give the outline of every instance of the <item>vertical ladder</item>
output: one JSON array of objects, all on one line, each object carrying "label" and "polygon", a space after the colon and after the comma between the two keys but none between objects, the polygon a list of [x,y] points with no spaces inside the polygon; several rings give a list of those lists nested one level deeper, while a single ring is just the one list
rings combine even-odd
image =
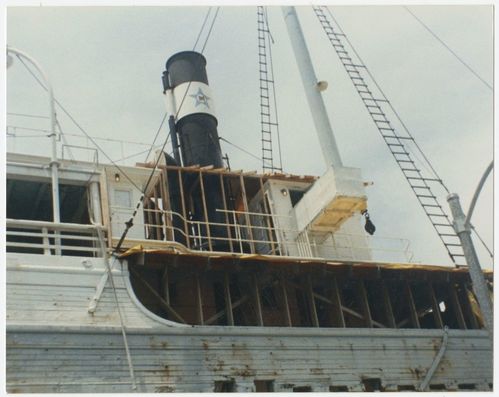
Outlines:
[{"label": "vertical ladder", "polygon": [[[257,6],[257,13],[258,46],[259,68],[260,94],[261,143],[262,153],[262,168],[263,172],[267,172],[282,171],[282,160],[279,161],[279,166],[274,164],[273,153],[273,145],[272,138],[276,133],[279,140],[278,129],[278,124],[275,93],[274,78],[272,65],[270,35],[266,18],[265,10],[263,6]],[[274,107],[275,116],[272,115],[272,106]],[[280,157],[280,149],[279,151],[279,159]]]},{"label": "vertical ladder", "polygon": [[[449,256],[455,265],[465,265],[463,250],[459,239],[455,233],[452,223],[440,204],[431,188],[431,184],[440,184],[446,189],[441,180],[428,162],[427,162],[436,177],[427,174],[428,171],[423,170],[423,162],[410,152],[410,145],[415,146],[419,151],[419,147],[371,74],[353,47],[344,33],[333,18],[336,28],[334,28],[324,13],[324,6],[313,6],[314,11],[320,23],[368,112],[410,186],[418,201],[446,249]],[[402,134],[396,130],[386,115],[391,110],[399,120],[403,128]],[[367,83],[369,77],[374,84],[374,91],[369,87]],[[352,50],[353,58],[349,53],[345,44]],[[426,160],[424,154],[420,151],[421,155]]]}]

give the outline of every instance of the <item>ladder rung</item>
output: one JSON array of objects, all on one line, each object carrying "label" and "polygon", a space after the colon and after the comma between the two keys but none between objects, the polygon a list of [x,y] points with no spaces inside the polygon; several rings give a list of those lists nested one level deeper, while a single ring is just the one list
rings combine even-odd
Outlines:
[{"label": "ladder rung", "polygon": [[424,195],[416,194],[417,197],[426,198],[431,198],[436,199],[436,196],[428,195]]},{"label": "ladder rung", "polygon": [[455,234],[452,234],[438,233],[440,236],[449,237],[453,237],[457,238],[459,237]]},{"label": "ladder rung", "polygon": [[431,204],[427,204],[421,203],[421,204],[423,207],[438,208],[442,209],[443,208],[439,205]]},{"label": "ladder rung", "polygon": [[434,226],[448,227],[452,227],[452,228],[454,227],[450,224],[449,224],[433,223]]}]

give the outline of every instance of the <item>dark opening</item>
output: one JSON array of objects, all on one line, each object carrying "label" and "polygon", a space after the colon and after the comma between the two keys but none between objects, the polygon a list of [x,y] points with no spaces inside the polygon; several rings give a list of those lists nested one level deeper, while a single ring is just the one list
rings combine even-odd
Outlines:
[{"label": "dark opening", "polygon": [[474,390],[476,387],[476,385],[472,383],[461,383],[463,384],[458,384],[458,388],[464,390]]},{"label": "dark opening", "polygon": [[398,385],[398,391],[416,391],[415,386],[413,385]]},{"label": "dark opening", "polygon": [[381,379],[379,378],[367,378],[362,380],[362,382],[364,386],[364,390],[367,392],[385,391],[384,390],[383,386],[382,388]]},{"label": "dark opening", "polygon": [[329,389],[330,392],[348,392],[348,387],[344,385],[336,385],[334,386],[330,386]]},{"label": "dark opening", "polygon": [[432,390],[446,390],[446,386],[443,384],[430,384],[429,389]]},{"label": "dark opening", "polygon": [[255,391],[258,392],[273,392],[274,390],[274,381],[272,380],[256,380],[254,381],[255,387]]},{"label": "dark opening", "polygon": [[[7,179],[7,204],[6,212],[7,218],[44,221],[52,221],[53,217],[52,212],[52,188],[50,182],[41,182]],[[67,223],[90,224],[88,208],[87,186],[59,184],[60,218],[62,223]]]},{"label": "dark opening", "polygon": [[304,195],[305,192],[303,191],[298,190],[288,189],[292,206],[294,207],[301,199]]},{"label": "dark opening", "polygon": [[297,387],[293,387],[293,392],[312,392],[312,390],[311,386],[295,386]]},{"label": "dark opening", "polygon": [[214,392],[235,392],[235,384],[234,380],[230,380],[228,381],[215,381],[214,384]]}]

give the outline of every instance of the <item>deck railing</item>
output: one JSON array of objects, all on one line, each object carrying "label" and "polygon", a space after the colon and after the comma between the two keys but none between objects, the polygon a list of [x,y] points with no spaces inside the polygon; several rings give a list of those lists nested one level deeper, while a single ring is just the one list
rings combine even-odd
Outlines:
[{"label": "deck railing", "polygon": [[55,223],[51,222],[28,220],[6,219],[6,244],[7,252],[31,253],[36,254],[53,255],[90,256],[98,257],[102,256],[102,249],[97,233],[97,228],[101,226],[67,223]]},{"label": "deck railing", "polygon": [[[255,253],[282,256],[295,256],[305,258],[315,258],[341,260],[377,260],[391,262],[411,262],[413,258],[409,241],[405,239],[341,233],[314,233],[309,231],[299,232],[295,229],[275,227],[273,220],[274,215],[253,212],[230,210],[217,210],[226,214],[227,223],[221,223],[187,219],[177,212],[153,209],[145,209],[145,218],[155,222],[134,223],[136,227],[142,227],[144,231],[144,238],[156,241],[174,241],[181,242],[190,249],[202,251],[217,251],[222,244],[225,251],[237,253]],[[129,209],[113,207],[113,214],[121,213],[126,214]],[[224,233],[212,233],[216,230]],[[281,218],[288,218],[285,216],[277,216]]]}]

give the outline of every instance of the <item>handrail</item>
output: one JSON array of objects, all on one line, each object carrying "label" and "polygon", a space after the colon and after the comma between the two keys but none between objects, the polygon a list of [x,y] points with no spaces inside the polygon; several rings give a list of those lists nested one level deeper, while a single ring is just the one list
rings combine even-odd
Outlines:
[{"label": "handrail", "polygon": [[[272,223],[267,225],[238,223],[247,219],[244,215],[254,216],[271,217],[271,214],[266,214],[232,210],[218,210],[233,215],[228,223],[210,222],[199,220],[185,219],[182,214],[169,210],[146,208],[145,213],[161,215],[159,223],[149,223],[145,221],[140,225],[150,232],[154,229],[162,231],[160,240],[153,237],[150,241],[166,241],[177,240],[174,236],[180,236],[184,239],[192,239],[197,251],[211,250],[205,242],[230,242],[234,252],[244,253],[244,246],[267,244],[273,255],[284,256],[296,256],[309,259],[367,259],[364,255],[381,256],[390,257],[394,261],[410,262],[413,258],[409,240],[390,237],[373,237],[362,234],[328,233],[322,234],[322,239],[328,243],[317,243],[314,238],[316,234],[307,230],[300,232],[296,229],[277,227]],[[200,230],[213,227],[235,228],[234,233],[228,236],[204,235]],[[111,206],[117,212],[132,210],[131,208]],[[283,240],[280,235],[295,236],[293,240]],[[185,226],[179,227],[175,226],[173,219],[177,219]],[[372,243],[364,246],[357,240],[365,240]],[[254,235],[255,231],[264,232],[265,236],[258,234]],[[158,221],[158,217],[153,215],[149,219]],[[169,222],[164,221],[168,216]],[[380,247],[376,242],[384,246]],[[394,248],[394,242],[398,247]],[[254,233],[249,233],[250,229]]]}]

